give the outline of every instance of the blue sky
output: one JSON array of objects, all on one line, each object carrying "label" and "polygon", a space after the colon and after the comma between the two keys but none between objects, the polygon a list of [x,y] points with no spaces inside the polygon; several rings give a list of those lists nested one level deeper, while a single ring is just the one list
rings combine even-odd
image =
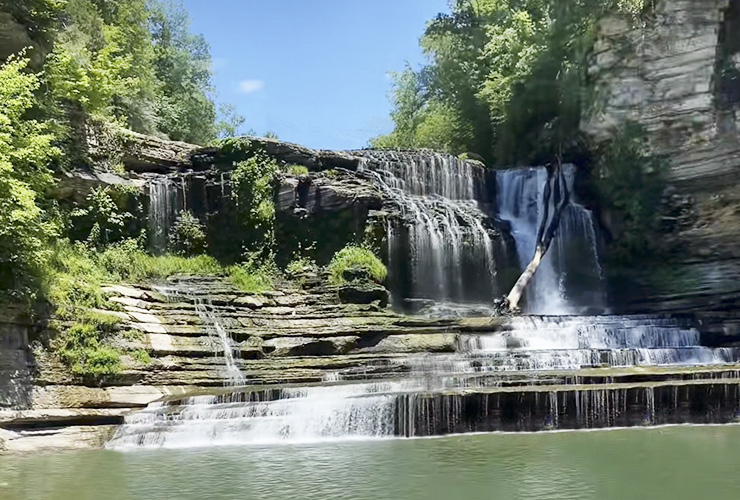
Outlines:
[{"label": "blue sky", "polygon": [[407,61],[417,66],[424,60],[418,44],[427,22],[440,12],[447,10],[447,0],[183,0],[192,20],[192,32],[204,34],[211,47],[215,73],[214,81],[220,100],[234,104],[246,120],[245,128],[261,133],[275,131],[281,139],[316,148],[347,149],[364,147],[372,136],[391,131],[389,92],[391,85],[388,72],[403,70]]}]

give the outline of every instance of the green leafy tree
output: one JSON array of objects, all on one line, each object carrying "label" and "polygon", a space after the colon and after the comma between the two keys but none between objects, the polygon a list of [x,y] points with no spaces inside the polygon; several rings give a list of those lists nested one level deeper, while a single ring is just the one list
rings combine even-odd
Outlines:
[{"label": "green leafy tree", "polygon": [[205,229],[202,223],[189,211],[185,211],[180,214],[170,232],[170,248],[175,254],[185,256],[192,256],[205,253],[207,245]]},{"label": "green leafy tree", "polygon": [[244,229],[244,253],[261,252],[261,257],[267,257],[271,251],[274,243],[274,234],[275,212],[274,202],[275,192],[275,177],[280,167],[275,160],[258,152],[254,156],[237,164],[232,176],[232,182],[238,210],[239,219]]},{"label": "green leafy tree", "polygon": [[162,84],[162,93],[158,102],[161,118],[161,129],[170,139],[200,144],[211,142],[216,138],[219,131],[216,126],[216,107],[211,96],[213,89],[211,81],[211,69],[212,63],[208,45],[203,36],[193,34],[189,31],[190,21],[180,2],[158,0],[151,3],[151,27],[156,57],[154,65],[158,77]]},{"label": "green leafy tree", "polygon": [[122,0],[115,2],[105,2],[101,0],[68,0],[63,15],[63,29],[57,36],[54,50],[49,56],[46,69],[47,78],[53,94],[57,101],[67,101],[79,103],[86,112],[105,118],[112,118],[139,132],[152,133],[156,131],[156,117],[155,104],[158,84],[153,67],[154,53],[147,24],[148,14],[145,0]]},{"label": "green leafy tree", "polygon": [[549,161],[556,152],[568,155],[579,154],[578,128],[581,112],[589,97],[586,74],[588,54],[592,45],[597,21],[607,14],[620,13],[637,18],[653,5],[644,0],[453,0],[450,13],[440,14],[429,23],[420,43],[429,61],[418,72],[408,69],[395,81],[393,96],[395,130],[370,142],[372,146],[404,148],[428,147],[453,153],[475,153],[492,162],[503,165]]},{"label": "green leafy tree", "polygon": [[52,185],[53,181],[48,165],[60,152],[52,146],[54,138],[45,123],[26,118],[34,103],[34,92],[40,85],[36,75],[25,71],[29,60],[12,56],[0,69],[0,291],[21,293],[30,291],[30,286],[39,275],[48,256],[47,243],[56,232],[57,226],[46,214],[42,206],[42,193]]},{"label": "green leafy tree", "polygon": [[96,187],[91,190],[86,199],[85,206],[74,210],[71,214],[73,220],[78,228],[77,232],[84,234],[87,241],[91,246],[98,248],[120,241],[126,236],[126,222],[134,216],[120,206],[115,200],[109,187]]}]

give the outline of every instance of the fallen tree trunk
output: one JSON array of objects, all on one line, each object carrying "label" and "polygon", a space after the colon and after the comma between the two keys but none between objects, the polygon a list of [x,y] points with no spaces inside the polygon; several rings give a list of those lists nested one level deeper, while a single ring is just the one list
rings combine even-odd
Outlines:
[{"label": "fallen tree trunk", "polygon": [[[537,233],[535,254],[532,259],[519,278],[505,300],[505,307],[510,312],[519,312],[521,299],[528,285],[534,276],[551,244],[558,228],[562,214],[571,199],[561,159],[559,156],[556,165],[548,165],[546,185],[543,192],[543,212]],[[550,216],[550,210],[551,200],[553,208],[552,216]]]}]

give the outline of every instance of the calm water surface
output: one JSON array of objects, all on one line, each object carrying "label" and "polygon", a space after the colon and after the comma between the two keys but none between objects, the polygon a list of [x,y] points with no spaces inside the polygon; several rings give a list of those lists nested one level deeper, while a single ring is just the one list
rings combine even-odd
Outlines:
[{"label": "calm water surface", "polygon": [[32,499],[37,500],[220,499],[497,499],[674,499],[740,499],[740,426],[719,427],[680,427],[589,432],[463,436],[433,439],[330,443],[294,446],[222,448],[123,452],[97,451],[25,456],[0,456],[0,500]]}]

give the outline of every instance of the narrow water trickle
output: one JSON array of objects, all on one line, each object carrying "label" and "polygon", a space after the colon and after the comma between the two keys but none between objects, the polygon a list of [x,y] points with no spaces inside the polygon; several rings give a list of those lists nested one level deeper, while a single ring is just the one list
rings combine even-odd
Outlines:
[{"label": "narrow water trickle", "polygon": [[229,386],[237,386],[245,384],[245,380],[237,361],[240,357],[239,344],[231,337],[222,324],[214,307],[209,300],[198,295],[191,288],[157,287],[156,289],[171,301],[180,301],[185,300],[192,303],[205,331],[212,342],[215,357],[223,357],[225,366],[224,385]]}]

